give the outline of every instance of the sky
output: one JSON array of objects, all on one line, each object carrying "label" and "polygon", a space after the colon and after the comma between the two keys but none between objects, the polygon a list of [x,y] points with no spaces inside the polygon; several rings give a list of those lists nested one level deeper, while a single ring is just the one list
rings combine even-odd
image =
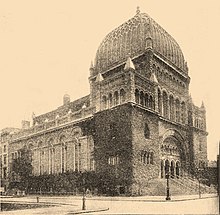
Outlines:
[{"label": "sky", "polygon": [[106,34],[135,15],[137,6],[139,6],[141,11],[148,14],[168,32],[173,36],[180,46],[183,52],[189,68],[189,74],[191,78],[190,89],[194,104],[200,106],[203,100],[206,108],[208,137],[208,159],[212,160],[216,159],[217,152],[220,139],[220,128],[219,124],[220,116],[220,86],[219,82],[220,78],[219,63],[220,51],[220,0],[214,0],[187,0],[183,1],[173,0],[147,0],[141,1],[123,0],[119,1],[87,0],[76,1],[70,0],[0,0],[0,96],[1,100],[0,107],[0,129],[7,127],[21,127],[21,120],[31,120],[32,112],[38,115],[55,109],[62,104],[62,97],[67,92],[73,100],[89,94],[89,69],[91,62],[94,58],[99,45]]}]

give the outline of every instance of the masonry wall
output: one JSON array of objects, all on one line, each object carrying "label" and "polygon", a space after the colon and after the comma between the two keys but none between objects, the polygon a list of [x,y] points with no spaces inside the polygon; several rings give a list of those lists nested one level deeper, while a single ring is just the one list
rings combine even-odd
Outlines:
[{"label": "masonry wall", "polygon": [[194,128],[193,131],[193,145],[194,159],[195,166],[198,168],[203,168],[207,166],[207,137],[205,132]]},{"label": "masonry wall", "polygon": [[[145,193],[145,189],[148,185],[148,182],[152,179],[159,178],[159,171],[160,167],[159,166],[160,162],[159,155],[159,141],[158,136],[159,138],[158,122],[158,118],[155,114],[151,112],[136,106],[134,106],[132,110],[132,137],[133,159],[132,158],[133,166],[133,176],[132,195],[140,195]],[[153,152],[153,163],[149,163],[145,162],[141,158],[141,154],[143,151],[148,153],[149,152]],[[150,132],[149,138],[146,138],[144,133],[145,131],[145,124],[147,124]]]},{"label": "masonry wall", "polygon": [[[19,157],[19,152],[24,146],[30,149],[32,153],[32,157],[33,175],[48,174],[55,174],[68,171],[90,171],[90,163],[93,156],[93,150],[94,146],[93,139],[91,135],[91,120],[86,120],[77,124],[69,125],[65,127],[53,129],[52,131],[46,131],[43,133],[37,134],[33,134],[32,136],[21,139],[15,140],[11,140],[10,144],[9,157],[9,161],[10,165],[13,161],[13,154],[14,158]],[[62,169],[62,148],[63,146],[63,156],[64,164]],[[62,146],[62,142],[64,145]]]},{"label": "masonry wall", "polygon": [[94,153],[96,164],[96,172],[100,174],[106,174],[112,182],[112,186],[115,185],[119,188],[119,192],[124,193],[130,193],[130,187],[132,179],[132,167],[131,163],[132,155],[132,151],[131,120],[131,116],[132,106],[129,104],[122,105],[116,106],[114,108],[102,111],[95,114],[94,119],[94,126],[95,130],[94,139],[95,148]]}]

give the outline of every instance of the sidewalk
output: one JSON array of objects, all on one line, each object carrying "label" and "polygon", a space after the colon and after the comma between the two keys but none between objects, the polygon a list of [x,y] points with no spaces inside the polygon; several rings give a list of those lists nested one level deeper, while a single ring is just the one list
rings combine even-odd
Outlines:
[{"label": "sidewalk", "polygon": [[[101,213],[109,210],[107,209],[113,210],[115,206],[121,207],[123,204],[126,209],[128,205],[151,205],[157,207],[165,204],[168,206],[177,205],[185,203],[190,204],[195,204],[191,201],[200,199],[198,195],[186,195],[182,196],[171,196],[171,201],[166,201],[164,196],[149,196],[127,197],[111,197],[95,196],[86,198],[86,210],[82,210],[82,197],[78,196],[39,196],[39,203],[37,203],[37,196],[32,196],[7,198],[5,197],[0,199],[1,202],[6,203],[34,204],[49,205],[49,207],[40,208],[9,211],[4,211],[4,215],[20,215],[18,214],[27,215],[43,214],[48,215],[48,214],[57,215],[68,215],[86,213]],[[209,198],[213,198],[217,196],[216,194],[202,194],[201,199]]]},{"label": "sidewalk", "polygon": [[[0,201],[15,202],[13,201],[20,202],[31,202],[29,203],[37,202],[37,197],[39,197],[39,201],[41,202],[57,204],[68,205],[73,205],[74,200],[78,200],[78,201],[82,200],[82,196],[47,196],[33,195],[29,195],[31,196],[19,197],[9,197],[3,196],[5,197],[0,196]],[[158,202],[165,201],[166,196],[130,196],[132,197],[122,196],[113,197],[105,196],[86,196],[86,199],[89,200],[110,201],[152,201],[152,202],[156,201]],[[171,201],[181,201],[199,199],[199,194],[197,195],[183,195],[169,196],[171,197]],[[201,199],[205,198],[209,198],[216,197],[218,193],[214,194],[201,194]]]}]

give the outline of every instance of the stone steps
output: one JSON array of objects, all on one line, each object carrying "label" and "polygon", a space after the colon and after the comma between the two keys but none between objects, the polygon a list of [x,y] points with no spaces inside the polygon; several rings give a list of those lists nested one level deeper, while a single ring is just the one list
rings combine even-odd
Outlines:
[{"label": "stone steps", "polygon": [[[178,178],[180,179],[174,178],[175,179],[170,178],[169,180],[170,194],[173,195],[190,195],[195,194],[195,195],[199,194],[199,185],[198,181],[193,180],[189,178]],[[165,196],[167,191],[167,180],[165,179],[155,179],[148,182],[148,186],[143,189],[141,194],[143,195],[160,196]],[[216,193],[216,190],[213,188],[211,188],[201,183],[200,184],[200,192],[203,193]]]}]

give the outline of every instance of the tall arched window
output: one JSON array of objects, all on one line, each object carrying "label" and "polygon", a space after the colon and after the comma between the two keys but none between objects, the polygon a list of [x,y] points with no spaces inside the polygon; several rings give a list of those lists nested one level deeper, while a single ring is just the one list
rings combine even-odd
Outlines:
[{"label": "tall arched window", "polygon": [[54,154],[55,152],[53,146],[53,139],[50,139],[48,143],[49,157],[49,174],[53,174],[54,172]]},{"label": "tall arched window", "polygon": [[151,138],[150,137],[150,131],[147,123],[145,123],[144,128],[144,137],[147,139]]},{"label": "tall arched window", "polygon": [[154,110],[154,101],[152,96],[150,94],[149,99],[149,108]]},{"label": "tall arched window", "polygon": [[151,153],[147,152],[147,164],[151,163],[150,162],[150,154]]},{"label": "tall arched window", "polygon": [[162,101],[161,92],[159,88],[158,91],[158,104],[159,112],[162,116]]},{"label": "tall arched window", "polygon": [[112,107],[113,103],[112,98],[113,100],[112,96],[111,92],[110,94],[109,92],[109,107]]},{"label": "tall arched window", "polygon": [[149,163],[152,164],[153,164],[154,160],[153,155],[154,157],[154,153],[152,152],[150,152],[149,155]]},{"label": "tall arched window", "polygon": [[149,107],[149,97],[147,93],[146,93],[144,97],[144,106]]},{"label": "tall arched window", "polygon": [[119,104],[119,96],[118,91],[115,91],[114,94],[114,106]]},{"label": "tall arched window", "polygon": [[180,122],[180,103],[178,99],[176,99],[176,122]]},{"label": "tall arched window", "polygon": [[140,103],[143,107],[144,103],[144,94],[142,90],[140,93]]},{"label": "tall arched window", "polygon": [[61,171],[62,173],[66,171],[66,167],[67,151],[66,138],[67,137],[63,136],[60,138],[61,150]]},{"label": "tall arched window", "polygon": [[139,90],[137,88],[135,91],[135,101],[138,105],[139,103],[139,96],[140,98]]},{"label": "tall arched window", "polygon": [[42,167],[42,153],[43,149],[42,146],[42,142],[41,140],[38,144],[38,156],[39,168],[38,166],[39,170],[39,174],[40,176],[43,172]]},{"label": "tall arched window", "polygon": [[106,96],[103,96],[102,100],[103,108],[104,109],[108,108],[107,107],[107,100]]},{"label": "tall arched window", "polygon": [[170,95],[169,99],[170,113],[170,118],[171,120],[175,120],[174,104],[174,99],[172,95]]},{"label": "tall arched window", "polygon": [[166,92],[164,90],[163,95],[163,116],[167,118],[168,118],[168,97]]},{"label": "tall arched window", "polygon": [[124,89],[121,89],[120,92],[120,102],[121,104],[125,102],[126,97],[126,93]]},{"label": "tall arched window", "polygon": [[148,152],[144,151],[144,155],[143,160],[144,163],[147,163],[147,153]]},{"label": "tall arched window", "polygon": [[186,107],[185,102],[182,102],[181,105],[181,121],[184,125],[186,121]]}]

